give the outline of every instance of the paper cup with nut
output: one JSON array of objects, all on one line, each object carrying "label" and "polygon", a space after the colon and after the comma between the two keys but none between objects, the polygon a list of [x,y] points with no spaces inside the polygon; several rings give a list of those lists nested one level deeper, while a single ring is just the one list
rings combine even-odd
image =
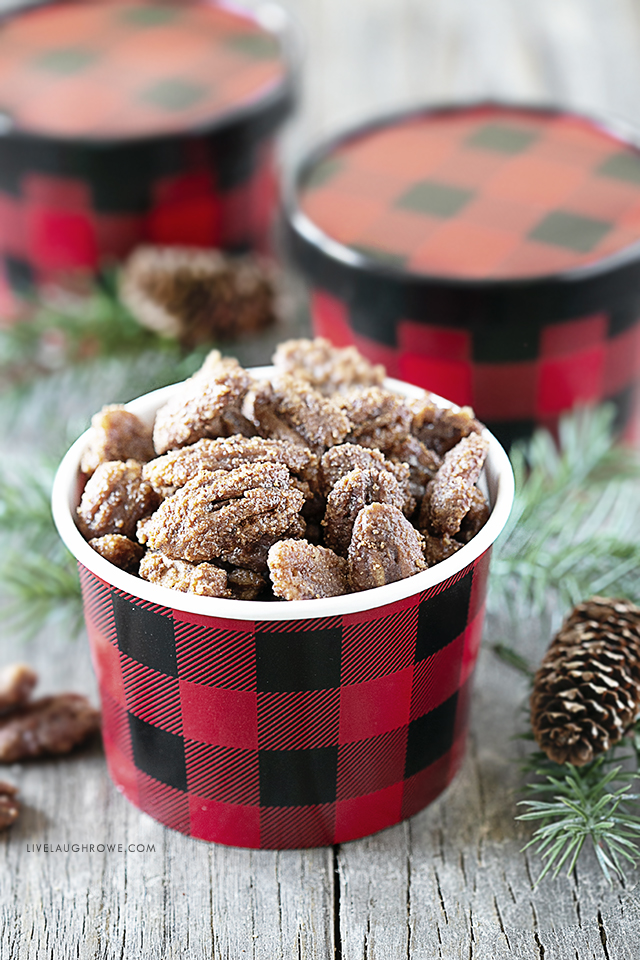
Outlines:
[{"label": "paper cup with nut", "polygon": [[414,814],[438,796],[454,776],[463,758],[473,672],[481,636],[491,546],[507,520],[513,497],[513,476],[504,450],[471,414],[408,384],[389,379],[350,348],[338,350],[321,341],[296,341],[280,345],[272,366],[248,371],[214,353],[191,379],[103,411],[62,460],[54,485],[53,508],[60,535],[79,562],[88,632],[103,703],[105,749],[113,782],[134,804],[164,824],[196,838],[244,847],[293,848],[333,844],[368,835]]}]

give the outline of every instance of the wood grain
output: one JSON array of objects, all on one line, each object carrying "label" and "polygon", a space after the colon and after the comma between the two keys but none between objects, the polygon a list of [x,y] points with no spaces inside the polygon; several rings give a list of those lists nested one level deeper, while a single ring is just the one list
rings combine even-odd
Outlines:
[{"label": "wood grain", "polygon": [[[519,781],[512,735],[520,723],[527,687],[491,655],[489,641],[506,637],[511,625],[495,614],[488,619],[476,687],[469,751],[460,776],[439,801],[407,822],[375,836],[331,850],[273,852],[241,850],[197,842],[163,828],[128,804],[111,785],[97,743],[69,759],[11,767],[5,774],[19,785],[25,809],[12,831],[0,837],[0,955],[8,960],[102,960],[181,957],[268,960],[431,960],[436,957],[448,960],[623,960],[640,957],[640,907],[637,871],[626,886],[606,887],[592,858],[584,856],[574,876],[534,886],[540,860],[519,852],[531,833],[514,819]],[[561,104],[640,125],[640,2],[634,0],[363,0],[289,0],[285,3],[303,39],[305,83],[301,111],[287,134],[285,156],[290,167],[312,141],[376,113],[419,103],[489,97]],[[42,691],[69,688],[96,694],[84,639],[74,645],[54,631],[17,652],[10,634],[0,639],[2,662],[24,657],[42,669]],[[540,658],[553,624],[523,624],[517,642],[533,661]],[[122,844],[124,851],[82,851],[82,845]],[[79,845],[79,851],[44,853],[43,845]],[[0,11],[19,5],[2,0]]]}]

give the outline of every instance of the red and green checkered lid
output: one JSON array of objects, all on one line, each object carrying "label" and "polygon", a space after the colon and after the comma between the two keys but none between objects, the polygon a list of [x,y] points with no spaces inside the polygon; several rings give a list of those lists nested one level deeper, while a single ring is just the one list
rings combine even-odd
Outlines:
[{"label": "red and green checkered lid", "polygon": [[249,14],[227,5],[206,0],[92,0],[85,2],[54,3],[5,19],[0,29],[0,109],[8,115],[17,131],[60,138],[112,139],[171,134],[207,127],[278,94],[278,89],[286,85],[288,68],[279,38]]},{"label": "red and green checkered lid", "polygon": [[316,154],[303,169],[296,198],[301,214],[324,236],[364,256],[369,264],[397,267],[414,275],[473,281],[547,277],[591,265],[628,249],[640,241],[640,151],[587,119],[549,111],[511,108],[494,104],[410,114],[358,130]]}]

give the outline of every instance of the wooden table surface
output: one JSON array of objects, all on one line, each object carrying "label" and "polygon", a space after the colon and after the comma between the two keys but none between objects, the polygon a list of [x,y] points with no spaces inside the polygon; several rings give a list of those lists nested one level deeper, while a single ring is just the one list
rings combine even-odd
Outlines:
[{"label": "wooden table surface", "polygon": [[[528,622],[519,627],[495,613],[488,617],[478,673],[467,757],[460,776],[436,803],[410,820],[375,836],[331,849],[275,852],[227,848],[185,838],[136,811],[112,786],[98,744],[63,759],[9,767],[5,775],[19,785],[25,809],[17,825],[0,839],[0,956],[5,960],[224,958],[262,960],[366,960],[503,960],[619,960],[640,957],[639,871],[631,874],[628,885],[606,886],[592,857],[583,856],[574,875],[533,888],[540,861],[520,851],[530,831],[513,820],[520,782],[512,733],[521,724],[526,685],[490,652],[489,642],[507,637],[537,661],[549,638],[541,624]],[[287,134],[285,154],[289,164],[314,140],[345,125],[389,108],[486,96],[560,104],[640,124],[640,0],[286,0],[302,39],[305,90],[298,117]],[[0,639],[0,663],[24,658],[40,666],[42,692],[71,688],[97,697],[85,639],[73,641],[53,627],[28,646],[17,648],[10,631]]]}]

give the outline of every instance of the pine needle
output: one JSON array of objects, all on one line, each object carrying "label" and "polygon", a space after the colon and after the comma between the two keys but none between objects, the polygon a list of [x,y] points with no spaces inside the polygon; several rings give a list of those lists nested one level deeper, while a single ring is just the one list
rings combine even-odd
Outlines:
[{"label": "pine needle", "polygon": [[620,757],[618,745],[591,763],[578,768],[568,763],[560,767],[541,753],[532,754],[525,767],[529,775],[538,778],[526,784],[526,789],[533,798],[519,802],[529,810],[515,819],[522,821],[542,821],[522,851],[534,848],[543,861],[543,867],[535,882],[536,888],[548,874],[556,879],[566,866],[566,875],[570,877],[585,843],[590,841],[606,880],[611,884],[615,877],[625,882],[625,865],[635,867],[640,860],[640,817],[636,816],[638,795],[629,791],[631,784],[640,777],[638,773],[624,768],[623,761],[629,757]]},{"label": "pine needle", "polygon": [[573,413],[560,421],[558,449],[548,431],[538,430],[527,444],[516,445],[510,454],[517,484],[514,506],[504,533],[495,545],[489,594],[489,609],[511,613],[514,624],[532,616],[539,616],[550,609],[568,609],[587,596],[607,591],[637,601],[640,597],[640,585],[637,574],[640,563],[640,460],[632,451],[614,442],[612,406],[605,406]]}]

